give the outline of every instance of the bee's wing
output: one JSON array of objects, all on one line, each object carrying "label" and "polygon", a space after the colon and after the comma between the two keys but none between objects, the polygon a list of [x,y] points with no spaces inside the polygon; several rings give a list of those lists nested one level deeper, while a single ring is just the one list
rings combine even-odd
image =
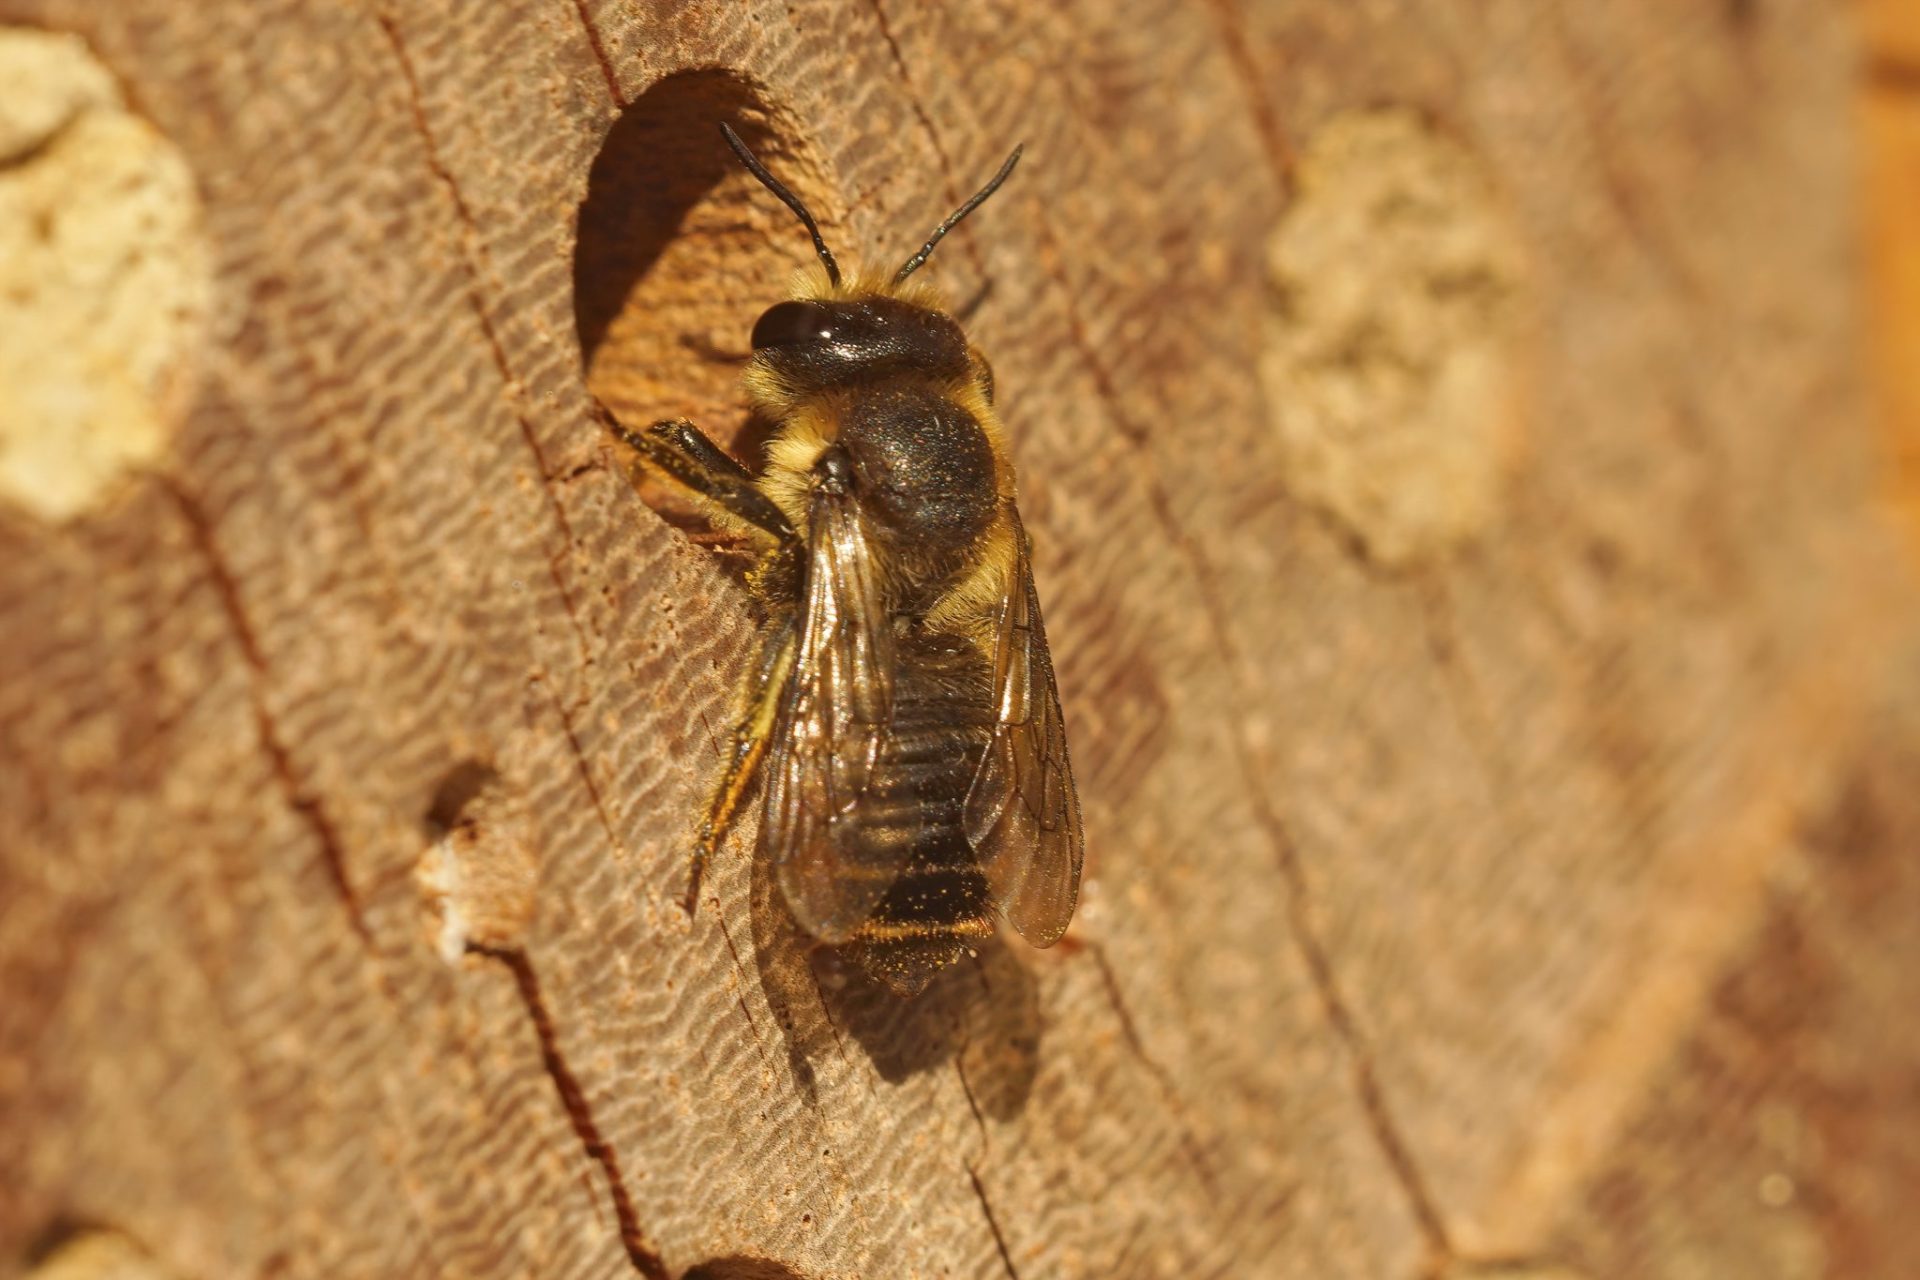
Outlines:
[{"label": "bee's wing", "polygon": [[764,794],[763,837],[784,894],[800,925],[825,942],[841,942],[866,920],[900,868],[894,860],[870,858],[860,838],[861,799],[886,749],[891,712],[894,666],[893,635],[875,554],[852,498],[823,493],[815,498],[811,512],[806,580],[794,665],[784,690],[770,746]]},{"label": "bee's wing", "polygon": [[1037,597],[1033,586],[1025,538],[1015,515],[1016,564],[1001,606],[996,633],[993,677],[997,723],[971,783],[964,806],[964,827],[995,901],[1015,928],[1035,946],[1051,946],[1064,932],[1073,912],[1082,867],[1084,843],[1079,805],[1068,756],[1063,719]]}]

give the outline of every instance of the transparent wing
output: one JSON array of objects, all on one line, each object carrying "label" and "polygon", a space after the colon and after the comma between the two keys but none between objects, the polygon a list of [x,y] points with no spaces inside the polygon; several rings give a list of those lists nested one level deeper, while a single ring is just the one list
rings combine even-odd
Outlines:
[{"label": "transparent wing", "polygon": [[806,586],[799,622],[797,649],[771,739],[764,792],[763,839],[790,907],[803,928],[825,942],[842,942],[865,920],[900,869],[882,854],[869,853],[860,838],[860,801],[886,752],[893,691],[893,634],[875,556],[851,497],[822,493],[814,499],[810,520]]},{"label": "transparent wing", "polygon": [[1084,842],[1079,805],[1068,756],[1064,724],[1038,602],[1032,581],[1025,538],[1015,515],[1017,560],[997,622],[994,659],[995,727],[970,786],[964,808],[964,827],[997,905],[1023,937],[1040,948],[1051,945],[1064,933],[1074,909],[1083,861]]}]

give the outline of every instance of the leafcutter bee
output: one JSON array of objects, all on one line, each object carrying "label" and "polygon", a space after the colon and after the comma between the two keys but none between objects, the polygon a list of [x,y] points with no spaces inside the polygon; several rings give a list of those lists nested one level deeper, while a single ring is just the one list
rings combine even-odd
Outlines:
[{"label": "leafcutter bee", "polygon": [[763,470],[754,475],[686,420],[662,421],[638,433],[602,417],[647,468],[687,491],[717,524],[741,533],[757,555],[748,582],[765,623],[723,771],[696,831],[686,906],[693,912],[705,861],[712,856],[757,775],[762,783],[761,845],[795,920],[820,942],[845,945],[867,972],[901,995],[915,994],[1004,918],[1030,943],[1045,948],[1062,937],[1075,907],[1084,839],[1061,713],[990,368],[928,286],[912,277],[943,237],[1008,179],[1020,149],[894,273],[843,276],[807,207],[723,124],[725,140],[751,174],[800,218],[820,261],[755,322],[744,382],[752,408],[775,425]]}]

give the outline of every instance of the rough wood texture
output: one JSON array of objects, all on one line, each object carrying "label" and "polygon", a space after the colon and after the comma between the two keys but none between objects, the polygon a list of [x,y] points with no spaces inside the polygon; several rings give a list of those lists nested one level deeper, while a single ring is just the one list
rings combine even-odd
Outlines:
[{"label": "rough wood texture", "polygon": [[[1845,14],[1815,0],[908,3],[115,3],[1,2],[0,20],[80,33],[197,177],[215,278],[198,386],[165,459],[72,523],[0,514],[0,1274],[18,1274],[81,1223],[114,1228],[171,1276],[1443,1276],[1888,1275],[1920,1251],[1911,997],[1920,714],[1882,675],[1912,598],[1869,511]],[[717,560],[639,500],[588,414],[588,384],[625,415],[689,411],[731,436],[742,335],[805,252],[800,233],[720,159],[714,115],[749,121],[843,245],[897,256],[1024,136],[1027,167],[935,260],[1004,387],[1087,809],[1091,877],[1074,935],[1050,953],[996,946],[909,1005],[877,996],[800,949],[737,838],[695,921],[678,910],[686,836],[746,648],[740,595]],[[1470,523],[1382,568],[1360,526],[1408,494],[1296,497],[1264,367],[1276,329],[1337,314],[1352,322],[1287,367],[1381,399],[1418,460],[1423,387],[1470,385],[1513,419]],[[1391,271],[1345,277],[1288,219],[1335,191],[1341,123],[1387,105],[1416,150],[1377,216],[1414,222]],[[1460,190],[1511,233],[1516,266],[1426,273]],[[1494,280],[1498,309],[1450,309]],[[1468,365],[1449,319],[1474,317]]]}]

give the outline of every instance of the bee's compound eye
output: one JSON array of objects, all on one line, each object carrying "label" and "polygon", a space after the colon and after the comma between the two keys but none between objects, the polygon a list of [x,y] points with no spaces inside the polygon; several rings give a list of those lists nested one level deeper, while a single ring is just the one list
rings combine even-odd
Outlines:
[{"label": "bee's compound eye", "polygon": [[831,339],[833,335],[832,315],[827,309],[815,303],[802,301],[784,301],[773,306],[763,313],[754,326],[751,336],[753,350],[792,346]]}]

